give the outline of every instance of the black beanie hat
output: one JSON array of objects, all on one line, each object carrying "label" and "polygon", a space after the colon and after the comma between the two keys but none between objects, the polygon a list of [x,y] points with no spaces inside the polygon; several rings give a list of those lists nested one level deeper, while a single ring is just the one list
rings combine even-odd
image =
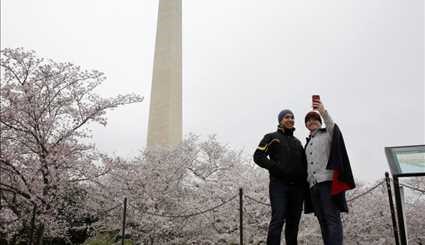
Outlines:
[{"label": "black beanie hat", "polygon": [[294,115],[292,111],[288,109],[285,109],[281,111],[278,115],[278,122],[280,123],[282,121],[283,117],[285,117],[286,114],[290,114]]},{"label": "black beanie hat", "polygon": [[311,111],[307,113],[305,117],[305,123],[307,123],[310,119],[314,119],[318,120],[322,125],[322,120],[320,114],[315,111]]}]

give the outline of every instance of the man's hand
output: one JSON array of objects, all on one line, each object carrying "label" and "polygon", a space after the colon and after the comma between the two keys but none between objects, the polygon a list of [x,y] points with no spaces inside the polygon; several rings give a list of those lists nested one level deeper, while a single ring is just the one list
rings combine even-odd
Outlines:
[{"label": "man's hand", "polygon": [[323,116],[326,110],[322,102],[320,101],[322,100],[315,100],[313,103],[313,108],[316,108],[322,116]]}]

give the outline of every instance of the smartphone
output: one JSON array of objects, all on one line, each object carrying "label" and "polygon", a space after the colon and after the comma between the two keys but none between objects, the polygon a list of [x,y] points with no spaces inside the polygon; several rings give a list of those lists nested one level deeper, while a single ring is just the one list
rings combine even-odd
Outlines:
[{"label": "smartphone", "polygon": [[[315,101],[320,101],[320,95],[312,95],[312,103],[317,102]],[[313,109],[317,109],[317,107],[316,107],[313,105],[312,104]]]}]

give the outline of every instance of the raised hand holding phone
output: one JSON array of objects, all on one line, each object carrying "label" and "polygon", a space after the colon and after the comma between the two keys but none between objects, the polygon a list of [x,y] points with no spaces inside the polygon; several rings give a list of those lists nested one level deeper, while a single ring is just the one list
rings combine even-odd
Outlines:
[{"label": "raised hand holding phone", "polygon": [[312,104],[313,110],[318,110],[322,116],[325,111],[325,109],[323,103],[321,102],[320,95],[312,95]]},{"label": "raised hand holding phone", "polygon": [[320,102],[320,95],[312,95],[312,106],[314,110],[318,109],[318,102]]}]

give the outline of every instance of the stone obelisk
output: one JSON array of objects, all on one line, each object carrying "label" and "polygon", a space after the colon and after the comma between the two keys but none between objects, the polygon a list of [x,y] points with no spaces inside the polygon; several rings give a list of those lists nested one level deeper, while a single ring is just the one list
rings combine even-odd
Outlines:
[{"label": "stone obelisk", "polygon": [[159,6],[156,39],[153,70],[148,130],[147,147],[156,145],[165,146],[172,146],[182,142],[182,4],[181,0],[159,0]]}]

